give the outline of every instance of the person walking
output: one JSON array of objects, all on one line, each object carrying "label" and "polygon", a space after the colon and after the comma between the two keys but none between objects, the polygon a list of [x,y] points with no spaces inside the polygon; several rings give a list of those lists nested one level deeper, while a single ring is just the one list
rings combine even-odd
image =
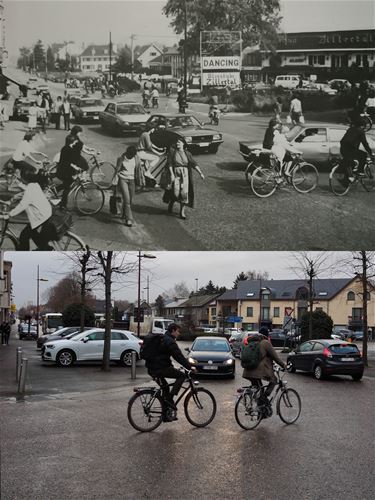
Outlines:
[{"label": "person walking", "polygon": [[5,322],[2,322],[0,325],[1,340],[1,344],[4,345],[5,345]]},{"label": "person walking", "polygon": [[34,100],[31,104],[29,108],[28,117],[28,127],[30,132],[34,131],[37,127],[38,107],[37,109],[36,103]]},{"label": "person walking", "polygon": [[303,122],[302,104],[297,93],[294,92],[292,95],[293,99],[291,100],[290,109],[290,116],[292,123],[292,124],[296,125]]},{"label": "person walking", "polygon": [[0,128],[3,129],[4,129],[5,115],[5,106],[2,100],[0,100]]},{"label": "person walking", "polygon": [[64,97],[64,100],[62,104],[62,108],[64,120],[64,128],[66,131],[70,131],[70,119],[71,109],[70,104],[67,98],[68,97]]},{"label": "person walking", "polygon": [[280,96],[278,96],[274,105],[273,109],[275,117],[275,119],[279,121],[281,120],[282,108],[282,100]]},{"label": "person walking", "polygon": [[11,331],[11,327],[9,322],[5,322],[4,327],[4,333],[5,345],[7,345],[9,344],[9,340]]},{"label": "person walking", "polygon": [[192,171],[196,170],[203,181],[205,177],[199,166],[187,149],[187,144],[182,138],[178,138],[175,147],[171,147],[168,155],[167,166],[171,180],[171,188],[165,190],[163,197],[163,202],[168,204],[168,212],[172,213],[175,201],[180,203],[180,219],[186,220],[185,206],[194,207],[194,195],[193,176]]},{"label": "person walking", "polygon": [[118,159],[116,169],[118,173],[118,184],[122,199],[123,204],[122,215],[126,226],[131,227],[134,222],[132,210],[132,203],[135,192],[135,177],[141,169],[141,161],[137,154],[137,149],[135,145],[130,145],[122,155]]},{"label": "person walking", "polygon": [[52,107],[52,111],[51,118],[52,116],[52,121],[55,125],[55,130],[60,130],[60,126],[62,110],[61,109],[62,104],[62,100],[60,96],[59,95],[54,103],[53,103]]}]

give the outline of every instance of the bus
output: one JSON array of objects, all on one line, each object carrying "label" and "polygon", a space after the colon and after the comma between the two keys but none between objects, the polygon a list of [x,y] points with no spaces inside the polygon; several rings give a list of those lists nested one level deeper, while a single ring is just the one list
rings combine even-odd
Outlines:
[{"label": "bus", "polygon": [[48,334],[52,333],[63,326],[62,321],[62,314],[60,313],[47,313],[42,315],[42,328],[43,334]]}]

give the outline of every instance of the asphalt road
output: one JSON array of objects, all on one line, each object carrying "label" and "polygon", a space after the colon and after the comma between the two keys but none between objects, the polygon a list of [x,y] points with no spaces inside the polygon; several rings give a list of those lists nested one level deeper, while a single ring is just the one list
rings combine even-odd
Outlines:
[{"label": "asphalt road", "polygon": [[[373,475],[374,451],[372,433],[375,403],[374,378],[366,377],[360,382],[354,382],[348,377],[337,377],[322,382],[301,373],[285,375],[289,385],[298,391],[302,400],[302,413],[298,423],[286,427],[275,414],[253,431],[243,431],[234,420],[234,407],[237,387],[242,385],[241,370],[238,362],[236,380],[201,380],[201,385],[210,389],[218,400],[217,416],[209,427],[202,429],[193,428],[184,417],[182,409],[178,411],[179,421],[163,425],[152,434],[139,434],[127,423],[126,406],[134,385],[149,385],[150,380],[140,362],[136,381],[131,381],[129,370],[115,366],[110,373],[102,373],[98,365],[77,365],[69,369],[61,369],[53,365],[42,366],[33,341],[20,342],[12,338],[11,345],[5,348],[15,350],[16,345],[22,345],[31,367],[25,400],[19,402],[3,393],[0,399],[2,419],[1,433],[2,449],[1,473],[2,481],[2,496],[3,500],[24,499],[154,499],[239,498],[309,500],[338,498],[356,500],[373,498]],[[0,354],[5,365],[4,350]]]},{"label": "asphalt road", "polygon": [[[162,191],[153,189],[136,195],[134,202],[134,215],[136,223],[132,228],[125,227],[120,220],[109,214],[108,193],[104,209],[97,216],[85,217],[74,214],[75,223],[74,230],[94,249],[103,248],[123,250],[137,248],[171,250],[352,250],[354,246],[375,247],[375,235],[373,227],[375,213],[374,194],[365,192],[360,186],[343,198],[335,197],[329,190],[327,172],[321,172],[317,189],[310,194],[302,195],[289,188],[283,188],[267,199],[259,199],[251,193],[244,176],[246,164],[238,152],[238,140],[261,140],[269,118],[230,113],[222,116],[218,129],[223,133],[224,141],[216,155],[203,153],[195,156],[206,177],[204,181],[195,175],[196,208],[188,211],[188,220],[182,221],[175,215],[167,214],[166,205],[161,202]],[[84,125],[86,143],[100,150],[102,158],[115,162],[117,157],[129,143],[137,142],[137,137],[113,137],[103,132],[98,124]],[[45,150],[51,157],[62,147],[65,137],[65,132],[48,129]],[[193,112],[201,121],[207,120],[207,106],[199,104],[190,104],[189,112]],[[161,97],[159,109],[172,111],[177,108],[174,98]],[[53,94],[63,94],[62,84],[51,83]],[[139,100],[139,94],[129,94],[126,98]],[[17,122],[18,129],[24,126]],[[16,126],[10,121],[9,127]]]}]

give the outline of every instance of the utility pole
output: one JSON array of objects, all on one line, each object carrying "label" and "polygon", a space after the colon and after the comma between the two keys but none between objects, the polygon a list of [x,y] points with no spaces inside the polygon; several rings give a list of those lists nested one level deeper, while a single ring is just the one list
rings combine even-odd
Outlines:
[{"label": "utility pole", "polygon": [[133,81],[134,77],[134,40],[136,35],[134,34],[132,34],[131,37],[131,78]]},{"label": "utility pole", "polygon": [[[184,102],[187,103],[187,0],[184,0]],[[185,113],[185,109],[184,107],[184,111]]]},{"label": "utility pole", "polygon": [[112,47],[111,34],[111,30],[109,33],[109,80],[111,83],[112,79]]}]

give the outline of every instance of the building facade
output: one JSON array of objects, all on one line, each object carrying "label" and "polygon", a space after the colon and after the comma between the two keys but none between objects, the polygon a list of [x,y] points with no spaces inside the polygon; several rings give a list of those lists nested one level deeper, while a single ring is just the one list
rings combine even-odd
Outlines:
[{"label": "building facade", "polygon": [[105,45],[90,45],[81,53],[80,58],[80,67],[83,72],[102,72],[110,70],[110,64],[114,64],[117,59],[117,47],[114,43],[112,46],[112,53],[110,57],[109,44]]},{"label": "building facade", "polygon": [[0,66],[1,66],[5,67],[6,65],[7,60],[6,39],[5,35],[6,35],[5,29],[6,29],[4,0],[0,0]]},{"label": "building facade", "polygon": [[150,62],[157,57],[162,55],[163,54],[163,50],[159,48],[156,44],[152,44],[146,48],[140,55],[137,59],[141,64],[143,68],[150,68]]},{"label": "building facade", "polygon": [[0,322],[9,321],[10,317],[11,310],[12,296],[12,277],[11,273],[12,269],[12,262],[3,260],[3,251],[0,251]]}]

